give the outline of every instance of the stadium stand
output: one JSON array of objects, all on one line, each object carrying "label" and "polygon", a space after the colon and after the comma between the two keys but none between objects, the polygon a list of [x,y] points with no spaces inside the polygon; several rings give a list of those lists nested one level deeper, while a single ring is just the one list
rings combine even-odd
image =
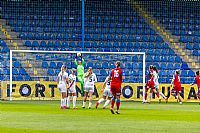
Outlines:
[{"label": "stadium stand", "polygon": [[[34,50],[52,50],[61,51],[70,50],[81,51],[118,52],[146,52],[147,56],[146,55],[147,66],[153,64],[157,66],[160,72],[160,82],[165,83],[169,83],[172,77],[174,69],[182,69],[181,77],[183,77],[182,82],[185,83],[190,83],[191,79],[190,77],[195,75],[194,73],[176,52],[170,48],[168,43],[164,41],[162,37],[150,26],[129,1],[121,0],[116,1],[108,0],[101,1],[99,0],[87,0],[85,3],[85,39],[84,48],[82,48],[81,37],[81,2],[77,0],[71,1],[62,0],[58,3],[53,0],[49,1],[47,5],[45,1],[33,1],[31,0],[28,2],[4,1],[2,11],[2,20],[6,20],[6,25],[11,27],[12,32],[16,34],[18,39],[22,41],[20,48]],[[158,8],[154,8],[153,3],[143,1],[148,10],[161,24],[165,25],[167,30],[171,30],[174,35],[180,37],[180,41],[187,50],[199,59],[200,54],[198,50],[200,49],[199,42],[200,42],[198,28],[199,21],[187,20],[182,16],[177,16],[182,14],[181,13],[177,14],[176,19],[171,18],[170,12],[165,12],[167,7],[161,3],[159,4]],[[39,64],[40,75],[46,75],[44,80],[53,80],[58,73],[63,61],[68,60],[71,61],[66,64],[68,69],[75,67],[71,56],[61,57],[54,55],[44,54],[46,55],[33,54],[33,60],[32,65]],[[109,56],[96,56],[84,55],[86,62],[86,68],[92,66],[98,77],[99,81],[103,81],[108,73],[109,69],[114,67],[110,60]],[[137,78],[141,73],[142,63],[134,63],[134,61],[142,60],[136,55],[131,58],[129,57],[125,58],[121,61],[128,63],[124,65],[127,82],[141,82],[143,78]],[[24,62],[20,62],[16,59],[13,63],[13,72],[15,80],[30,80],[35,77],[31,69],[24,64]],[[1,52],[0,59],[5,61],[1,62],[0,77],[1,80],[8,80],[9,71],[5,64],[8,59],[9,48],[4,40],[0,40]],[[173,5],[177,7],[181,5]],[[136,68],[138,72],[134,72]]]}]

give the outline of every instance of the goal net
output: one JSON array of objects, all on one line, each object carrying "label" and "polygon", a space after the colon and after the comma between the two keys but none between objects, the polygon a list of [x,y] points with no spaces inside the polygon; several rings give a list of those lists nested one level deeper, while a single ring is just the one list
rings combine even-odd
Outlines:
[{"label": "goal net", "polygon": [[[76,68],[75,59],[79,60],[84,59],[85,63],[85,73],[89,67],[93,67],[93,71],[97,76],[97,81],[98,81],[95,85],[94,99],[97,99],[102,96],[103,90],[102,86],[104,81],[109,74],[109,71],[113,68],[115,68],[115,61],[121,61],[121,67],[124,71],[125,77],[122,84],[122,100],[142,100],[144,91],[145,81],[145,52],[91,52],[81,51],[82,58],[76,56],[79,51],[45,51],[23,50],[10,50],[10,80],[3,84],[4,88],[3,95],[4,99],[15,100],[56,100],[60,99],[60,93],[57,87],[56,79],[62,65],[66,65],[67,69],[67,73],[70,74],[72,68]],[[76,87],[77,93],[79,101],[82,100],[80,83],[79,83],[77,78]]]}]

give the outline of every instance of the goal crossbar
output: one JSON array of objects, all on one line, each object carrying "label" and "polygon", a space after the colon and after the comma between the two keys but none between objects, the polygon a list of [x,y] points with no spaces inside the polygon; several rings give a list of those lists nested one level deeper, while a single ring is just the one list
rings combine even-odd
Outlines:
[{"label": "goal crossbar", "polygon": [[113,54],[120,55],[118,54],[123,55],[143,55],[143,59],[142,61],[143,67],[143,71],[142,69],[143,73],[143,100],[144,102],[145,86],[145,55],[146,57],[145,52],[101,52],[79,51],[50,51],[34,50],[10,50],[10,82],[9,80],[10,84],[10,101],[12,101],[12,75],[13,77],[12,73],[13,59],[12,60],[13,53],[21,53],[19,52],[26,53],[52,53],[57,54],[55,53],[60,54],[75,54],[81,52],[79,53],[86,54]]}]

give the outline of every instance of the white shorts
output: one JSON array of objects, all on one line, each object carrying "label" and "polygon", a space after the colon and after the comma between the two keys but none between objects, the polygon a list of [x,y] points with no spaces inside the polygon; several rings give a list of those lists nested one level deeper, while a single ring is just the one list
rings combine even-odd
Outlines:
[{"label": "white shorts", "polygon": [[159,89],[159,84],[155,84],[154,87],[157,89]]},{"label": "white shorts", "polygon": [[87,92],[94,92],[94,87],[90,87],[86,86],[85,88],[84,86],[84,91]]},{"label": "white shorts", "polygon": [[103,96],[113,97],[111,96],[113,96],[110,90],[111,89],[104,89]]},{"label": "white shorts", "polygon": [[68,93],[76,93],[76,89],[73,87],[74,88],[70,88],[68,89]]},{"label": "white shorts", "polygon": [[67,90],[66,85],[64,84],[58,84],[58,87],[61,93],[64,92],[68,91]]}]

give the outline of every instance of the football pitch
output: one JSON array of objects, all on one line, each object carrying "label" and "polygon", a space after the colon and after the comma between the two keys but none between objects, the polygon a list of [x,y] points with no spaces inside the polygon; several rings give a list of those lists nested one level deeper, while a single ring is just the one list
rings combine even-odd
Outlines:
[{"label": "football pitch", "polygon": [[126,133],[124,132],[131,133],[143,133],[153,132],[151,133],[160,132],[158,133],[169,132],[171,133],[176,132],[185,133],[200,132],[200,105],[197,103],[183,103],[183,105],[179,105],[178,103],[165,103],[157,104],[159,103],[143,104],[140,102],[121,102],[121,114],[111,114],[109,109],[101,109],[103,108],[95,109],[93,101],[93,109],[81,108],[81,102],[78,102],[78,109],[76,110],[71,109],[67,110],[61,110],[59,107],[59,101],[11,101],[13,102],[5,101],[0,101],[0,133],[67,133],[65,132],[75,133]]}]

